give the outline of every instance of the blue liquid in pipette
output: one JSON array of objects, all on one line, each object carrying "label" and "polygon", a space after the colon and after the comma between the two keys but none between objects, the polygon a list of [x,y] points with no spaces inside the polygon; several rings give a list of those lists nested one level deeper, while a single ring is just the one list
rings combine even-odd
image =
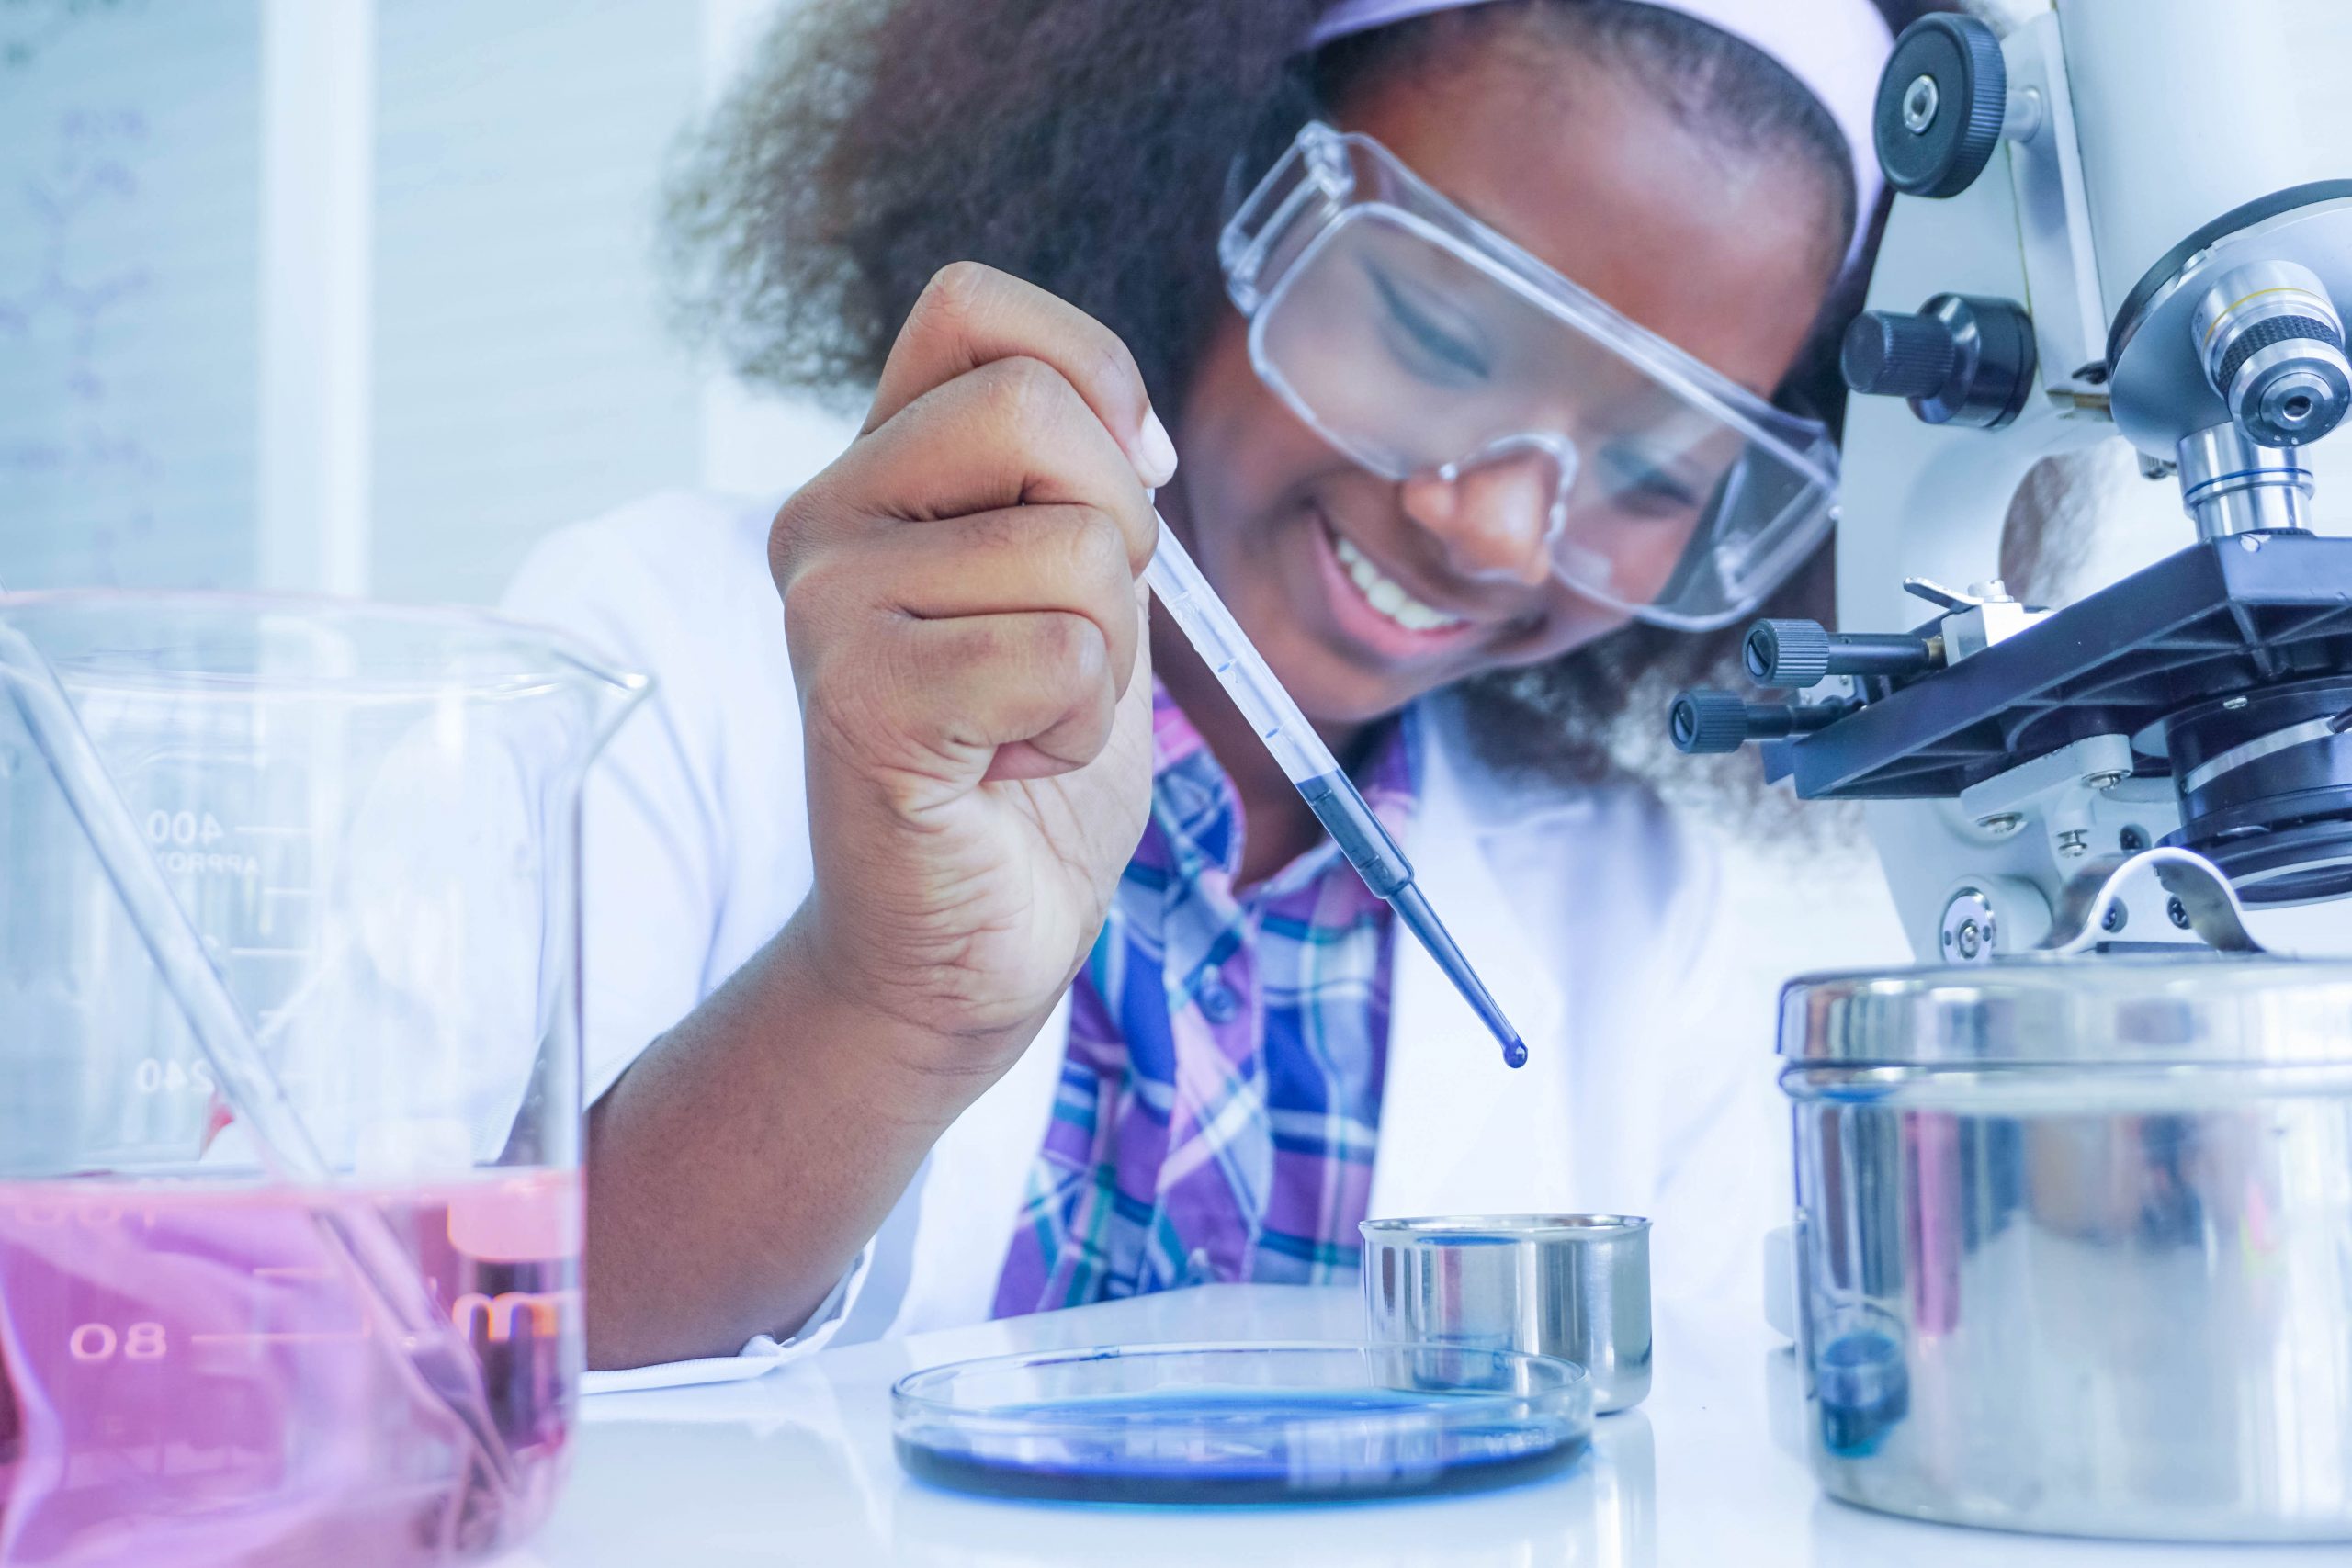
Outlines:
[{"label": "blue liquid in pipette", "polygon": [[1180,542],[1163,523],[1158,548],[1145,573],[1150,588],[1371,890],[1389,905],[1399,920],[1433,958],[1499,1043],[1507,1066],[1517,1069],[1528,1059],[1527,1048],[1419,891],[1403,852],[1383,828],[1308,721],[1285,692]]},{"label": "blue liquid in pipette", "polygon": [[1500,1043],[1507,1066],[1518,1069],[1529,1059],[1526,1046],[1422,895],[1400,851],[1343,774],[1332,773],[1299,782],[1300,795],[1374,893],[1388,903],[1399,919],[1426,950]]}]

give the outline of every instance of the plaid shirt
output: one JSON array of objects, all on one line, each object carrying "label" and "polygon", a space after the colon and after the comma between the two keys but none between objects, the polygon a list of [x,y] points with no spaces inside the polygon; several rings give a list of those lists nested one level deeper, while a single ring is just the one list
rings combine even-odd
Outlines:
[{"label": "plaid shirt", "polygon": [[[994,1311],[999,1317],[1212,1280],[1327,1282],[1353,1277],[1369,1192],[1387,1039],[1392,918],[1327,839],[1264,883],[1236,892],[1244,833],[1239,804],[1229,780],[1166,691],[1155,689],[1152,816],[1072,994],[1069,1037],[1052,1117],[1000,1280]],[[1412,807],[1418,743],[1409,714],[1385,739],[1360,784],[1373,810],[1396,833]]]}]

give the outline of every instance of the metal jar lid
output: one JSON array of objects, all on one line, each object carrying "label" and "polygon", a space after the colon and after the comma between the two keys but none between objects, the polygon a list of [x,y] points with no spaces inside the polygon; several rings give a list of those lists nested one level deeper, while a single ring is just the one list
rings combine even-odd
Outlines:
[{"label": "metal jar lid", "polygon": [[2352,964],[2269,957],[2118,954],[2079,960],[1879,971],[1799,978],[1783,989],[1779,1049],[1791,1061],[1782,1080],[1811,1067],[1882,1067],[1966,1072],[2039,1066],[2083,1071],[2352,1066]]}]

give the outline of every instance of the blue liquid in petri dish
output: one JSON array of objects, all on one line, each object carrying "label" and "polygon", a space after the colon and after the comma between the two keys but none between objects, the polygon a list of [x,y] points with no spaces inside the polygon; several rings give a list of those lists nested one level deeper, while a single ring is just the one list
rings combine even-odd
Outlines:
[{"label": "blue liquid in petri dish", "polygon": [[[940,1433],[931,1442],[898,1438],[897,1454],[910,1474],[956,1490],[1012,1498],[1113,1503],[1183,1504],[1301,1503],[1438,1495],[1491,1488],[1540,1478],[1565,1469],[1584,1450],[1589,1424],[1534,1421],[1487,1394],[1374,1388],[1221,1387],[1203,1384],[999,1406],[989,1410],[990,1426],[1033,1424],[1040,1434],[1014,1442]],[[1417,1412],[1431,1417],[1426,1427],[1410,1424]],[[1493,1408],[1490,1420],[1477,1417],[1481,1404]]]}]

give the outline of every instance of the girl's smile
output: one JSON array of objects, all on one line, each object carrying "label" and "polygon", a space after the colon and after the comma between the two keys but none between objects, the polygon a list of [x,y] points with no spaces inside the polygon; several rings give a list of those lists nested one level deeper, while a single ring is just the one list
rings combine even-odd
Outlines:
[{"label": "girl's smile", "polygon": [[1354,540],[1324,509],[1310,500],[1304,506],[1311,525],[1301,532],[1316,559],[1323,600],[1335,638],[1358,643],[1365,664],[1406,667],[1423,660],[1444,660],[1467,646],[1485,643],[1530,617],[1476,603],[1475,585],[1455,581],[1431,583],[1427,576],[1393,559],[1377,543]]}]

